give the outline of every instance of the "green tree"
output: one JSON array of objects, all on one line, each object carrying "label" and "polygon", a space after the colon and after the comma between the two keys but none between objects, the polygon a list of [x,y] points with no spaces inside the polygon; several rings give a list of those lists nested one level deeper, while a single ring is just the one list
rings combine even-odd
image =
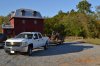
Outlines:
[{"label": "green tree", "polygon": [[7,24],[5,23],[9,23],[9,19],[8,16],[0,16],[0,25],[4,23]]},{"label": "green tree", "polygon": [[91,13],[92,12],[90,8],[91,8],[91,4],[86,0],[83,0],[80,2],[79,3],[77,6],[78,12],[85,13]]},{"label": "green tree", "polygon": [[[58,13],[58,14],[51,18],[45,18],[45,22],[44,20],[45,26],[45,32],[46,34],[50,34],[54,31],[58,32],[63,35],[65,34],[64,30],[65,28],[62,22],[63,18],[66,14],[67,13],[65,13],[60,10]],[[62,31],[62,29],[63,29],[63,30]]]},{"label": "green tree", "polygon": [[97,14],[97,19],[99,19],[100,21],[100,5],[96,7],[96,11],[97,13],[96,16]]},{"label": "green tree", "polygon": [[83,36],[85,38],[91,38],[89,37],[94,38],[100,38],[100,19],[99,21],[100,17],[97,15],[100,15],[99,12],[100,14],[99,10],[100,12],[99,6],[97,9],[97,13],[93,12],[95,13],[91,13],[90,6],[91,8],[91,4],[86,1],[87,0],[83,0],[77,5],[78,11],[77,13],[76,11],[72,9],[73,10],[69,11],[66,13],[60,10],[58,13],[58,14],[51,18],[45,18],[45,23],[44,21],[45,25],[45,32],[46,34],[50,34],[53,32],[51,31],[56,31],[63,35],[64,36]]},{"label": "green tree", "polygon": [[9,24],[10,22],[9,23],[9,18],[10,17],[6,16],[3,18],[4,22],[4,23]]},{"label": "green tree", "polygon": [[0,16],[0,26],[2,24],[4,20],[3,21],[4,17],[2,16]]}]

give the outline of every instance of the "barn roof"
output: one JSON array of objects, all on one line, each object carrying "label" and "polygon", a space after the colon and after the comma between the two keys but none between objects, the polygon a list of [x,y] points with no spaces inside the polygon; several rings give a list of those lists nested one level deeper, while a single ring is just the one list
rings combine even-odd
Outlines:
[{"label": "barn roof", "polygon": [[[17,9],[16,11],[13,11],[10,14],[11,19],[12,17],[20,17],[20,18],[42,18],[41,14],[40,14],[40,12],[34,10],[31,10],[31,9],[24,9],[24,8]],[[23,14],[25,14],[23,15]],[[23,13],[24,12],[24,13]]]}]

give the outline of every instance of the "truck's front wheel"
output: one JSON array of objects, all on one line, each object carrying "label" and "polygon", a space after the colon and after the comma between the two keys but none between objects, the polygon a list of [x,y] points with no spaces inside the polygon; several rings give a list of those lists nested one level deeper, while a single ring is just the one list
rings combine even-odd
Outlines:
[{"label": "truck's front wheel", "polygon": [[44,50],[48,49],[48,44],[47,41],[44,47]]},{"label": "truck's front wheel", "polygon": [[32,54],[32,47],[28,46],[28,55],[31,56]]}]

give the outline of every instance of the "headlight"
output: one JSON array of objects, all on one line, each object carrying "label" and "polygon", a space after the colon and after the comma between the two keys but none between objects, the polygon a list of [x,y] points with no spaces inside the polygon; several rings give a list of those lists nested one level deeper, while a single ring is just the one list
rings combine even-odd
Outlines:
[{"label": "headlight", "polygon": [[22,46],[27,46],[27,42],[22,42]]}]

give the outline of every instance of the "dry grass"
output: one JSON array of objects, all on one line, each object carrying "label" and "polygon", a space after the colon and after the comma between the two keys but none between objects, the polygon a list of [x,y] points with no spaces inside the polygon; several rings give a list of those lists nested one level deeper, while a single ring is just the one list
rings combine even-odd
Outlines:
[{"label": "dry grass", "polygon": [[100,39],[94,39],[92,38],[84,39],[81,37],[67,37],[67,39],[66,37],[64,41],[67,42],[80,41],[93,44],[98,45],[100,45]]},{"label": "dry grass", "polygon": [[93,44],[98,45],[100,45],[100,39],[68,39],[64,41],[67,42],[71,42],[76,41],[80,41]]},{"label": "dry grass", "polygon": [[84,39],[84,43],[85,42],[93,44],[100,45],[100,39]]},{"label": "dry grass", "polygon": [[78,41],[80,39],[65,39],[64,42],[69,42]]},{"label": "dry grass", "polygon": [[66,37],[64,41],[66,42],[70,42],[83,40],[83,37],[81,37],[69,36],[70,37]]}]

